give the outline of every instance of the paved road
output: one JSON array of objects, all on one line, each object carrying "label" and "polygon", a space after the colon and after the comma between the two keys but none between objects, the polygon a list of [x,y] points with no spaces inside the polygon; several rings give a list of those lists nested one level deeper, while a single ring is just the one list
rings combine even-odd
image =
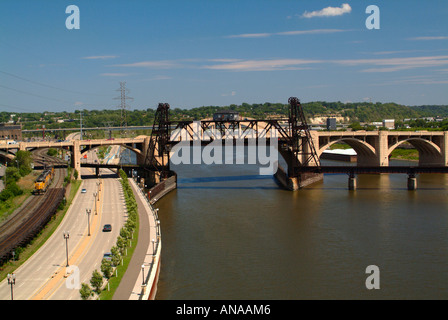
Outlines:
[{"label": "paved road", "polygon": [[[64,278],[66,271],[66,243],[63,237],[63,231],[69,231],[70,235],[68,242],[70,265],[78,267],[81,282],[88,282],[94,269],[99,269],[103,253],[109,250],[115,243],[119,231],[125,220],[124,202],[119,181],[111,175],[104,175],[102,170],[102,189],[99,208],[99,214],[95,216],[95,202],[93,194],[98,188],[96,178],[84,179],[80,189],[66,215],[59,227],[43,246],[24,264],[16,270],[16,284],[14,288],[14,299],[80,299],[79,289],[67,289],[66,280],[71,278]],[[5,278],[0,284],[0,299],[10,299],[10,289]],[[86,208],[92,208],[90,230],[91,236],[88,236],[88,228]],[[106,223],[111,223],[113,227],[111,233],[102,233],[102,225]],[[82,174],[91,173],[91,169],[83,168]],[[82,188],[86,189],[86,193],[80,193]]]}]

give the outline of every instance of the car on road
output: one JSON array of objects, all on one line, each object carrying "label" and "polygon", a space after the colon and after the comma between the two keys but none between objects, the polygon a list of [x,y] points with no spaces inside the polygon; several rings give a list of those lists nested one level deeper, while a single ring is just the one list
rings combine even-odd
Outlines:
[{"label": "car on road", "polygon": [[86,193],[87,192],[85,188],[84,187],[81,191],[81,193]]},{"label": "car on road", "polygon": [[107,259],[105,260],[110,261],[112,260],[112,253],[110,252],[106,252],[105,254],[104,252],[103,259]]},{"label": "car on road", "polygon": [[113,229],[112,228],[111,224],[106,224],[103,226],[103,230],[101,231],[105,232],[109,232]]}]

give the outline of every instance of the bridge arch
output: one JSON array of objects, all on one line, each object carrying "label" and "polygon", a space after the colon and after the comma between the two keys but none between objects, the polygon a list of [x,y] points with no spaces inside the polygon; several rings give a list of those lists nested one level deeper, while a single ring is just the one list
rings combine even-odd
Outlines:
[{"label": "bridge arch", "polygon": [[101,144],[95,145],[87,145],[80,151],[81,155],[82,155],[91,150],[96,149],[102,146],[118,146],[123,147],[132,151],[138,155],[136,156],[142,155],[142,151],[137,148],[130,146],[129,146],[125,144],[117,143],[117,144],[99,145]]},{"label": "bridge arch", "polygon": [[332,145],[336,143],[340,143],[342,142],[347,144],[353,148],[357,154],[357,161],[359,166],[361,164],[365,166],[368,165],[377,165],[378,159],[377,153],[374,147],[370,144],[362,140],[351,137],[341,137],[341,138],[331,141],[323,146],[319,146],[319,150],[317,151],[319,158],[322,154],[322,153]]},{"label": "bridge arch", "polygon": [[1,152],[0,150],[0,157],[2,160],[2,162],[7,162],[5,161],[13,160],[15,158],[15,154],[11,152],[10,151],[6,152],[2,150]]},{"label": "bridge arch", "polygon": [[389,146],[388,151],[388,156],[390,156],[393,150],[394,150],[400,145],[406,142],[410,143],[418,151],[419,155],[419,166],[435,166],[444,165],[444,160],[441,148],[433,142],[426,139],[421,138],[417,137],[412,137],[407,139],[401,140]]}]

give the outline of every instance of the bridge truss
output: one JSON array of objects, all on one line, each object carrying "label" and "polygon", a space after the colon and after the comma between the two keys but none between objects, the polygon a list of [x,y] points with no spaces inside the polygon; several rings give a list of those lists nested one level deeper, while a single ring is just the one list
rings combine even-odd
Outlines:
[{"label": "bridge truss", "polygon": [[[274,135],[278,138],[280,152],[285,155],[285,159],[288,165],[288,175],[292,177],[300,175],[301,169],[310,166],[320,166],[320,161],[310,134],[310,128],[308,125],[301,105],[299,99],[292,97],[288,100],[289,106],[289,118],[273,120],[272,119],[264,120],[245,119],[243,120],[204,120],[200,121],[200,129],[204,132],[218,131],[220,134],[220,138],[225,138],[228,132],[234,132],[238,131],[240,137],[246,137],[249,132],[252,132],[251,137],[256,139],[258,145],[258,139],[263,138],[270,137]],[[149,148],[146,153],[145,165],[147,166],[147,170],[158,171],[162,179],[167,178],[170,172],[169,159],[169,153],[173,145],[180,141],[170,141],[171,134],[177,130],[182,130],[188,134],[187,139],[191,141],[200,139],[202,145],[206,145],[215,139],[205,139],[197,136],[197,131],[192,120],[186,121],[170,121],[169,116],[169,111],[170,105],[166,103],[159,103],[155,116]]]}]

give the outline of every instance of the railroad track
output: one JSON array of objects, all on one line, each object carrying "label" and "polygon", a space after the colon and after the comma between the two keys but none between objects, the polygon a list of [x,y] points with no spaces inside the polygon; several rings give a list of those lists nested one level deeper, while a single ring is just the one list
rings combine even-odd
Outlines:
[{"label": "railroad track", "polygon": [[[26,202],[0,225],[0,262],[10,258],[14,248],[24,245],[30,241],[46,224],[50,220],[51,216],[55,213],[59,204],[63,199],[65,192],[63,188],[63,183],[65,175],[65,169],[60,168],[55,170],[53,181],[46,193],[39,195],[33,195],[28,198]],[[46,155],[46,150],[39,150],[35,152],[34,163],[50,166],[56,166],[66,164],[63,160]]]}]

